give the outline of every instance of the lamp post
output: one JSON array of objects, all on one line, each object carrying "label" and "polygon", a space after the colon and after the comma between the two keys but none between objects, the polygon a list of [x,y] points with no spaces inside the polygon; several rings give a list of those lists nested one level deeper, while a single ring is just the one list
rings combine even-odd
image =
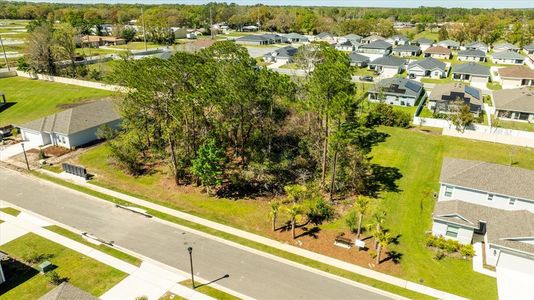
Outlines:
[{"label": "lamp post", "polygon": [[24,145],[24,143],[21,143],[22,148],[24,155],[25,160],[28,171],[30,170],[30,169],[26,153]]},{"label": "lamp post", "polygon": [[8,71],[10,71],[10,67],[8,61],[6,52],[4,46],[3,41],[1,35],[0,36],[0,45],[2,49],[5,61],[5,63],[7,67]]},{"label": "lamp post", "polygon": [[194,277],[193,266],[192,253],[193,249],[192,247],[188,247],[188,249],[187,249],[189,253],[190,259],[191,278],[192,282],[192,288],[195,289],[195,284]]}]

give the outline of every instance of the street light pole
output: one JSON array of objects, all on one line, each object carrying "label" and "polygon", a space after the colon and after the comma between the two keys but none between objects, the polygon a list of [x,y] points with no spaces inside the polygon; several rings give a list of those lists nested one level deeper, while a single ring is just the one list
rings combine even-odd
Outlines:
[{"label": "street light pole", "polygon": [[5,63],[7,67],[8,71],[10,71],[10,69],[8,61],[6,52],[4,46],[1,34],[0,37],[0,44],[4,55]]},{"label": "street light pole", "polygon": [[25,160],[28,172],[30,169],[26,153],[24,145],[24,143],[21,143],[22,148],[24,155]]},{"label": "street light pole", "polygon": [[192,247],[188,247],[188,250],[190,258],[190,265],[191,273],[192,287],[193,289],[197,288],[195,286],[194,276],[193,267],[192,252],[193,248]]}]

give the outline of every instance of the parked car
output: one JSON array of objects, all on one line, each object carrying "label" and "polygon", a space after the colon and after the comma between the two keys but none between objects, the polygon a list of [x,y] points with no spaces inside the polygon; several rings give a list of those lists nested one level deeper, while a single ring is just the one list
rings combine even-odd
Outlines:
[{"label": "parked car", "polygon": [[362,82],[363,81],[373,82],[374,78],[371,76],[362,76],[359,78]]}]

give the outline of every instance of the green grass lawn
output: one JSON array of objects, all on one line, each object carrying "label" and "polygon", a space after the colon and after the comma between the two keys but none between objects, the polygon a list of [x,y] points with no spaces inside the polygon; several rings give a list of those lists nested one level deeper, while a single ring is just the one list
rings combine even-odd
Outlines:
[{"label": "green grass lawn", "polygon": [[121,52],[120,50],[115,50],[96,48],[78,48],[77,47],[76,52],[78,55],[82,55],[88,57],[100,55],[113,54],[117,54]]},{"label": "green grass lawn", "polygon": [[522,122],[499,120],[498,123],[499,127],[509,129],[521,130],[526,131],[534,132],[534,124],[532,123]]},{"label": "green grass lawn", "polygon": [[280,68],[285,69],[291,69],[295,70],[299,69],[299,65],[295,63],[287,63],[289,64],[285,64],[281,66],[280,67]]},{"label": "green grass lawn", "polygon": [[[486,161],[504,164],[509,164],[510,146],[444,136],[439,135],[437,131],[422,132],[419,127],[410,130],[395,128],[382,128],[381,130],[391,135],[387,141],[377,147],[372,154],[375,162],[385,166],[398,167],[403,176],[399,183],[400,193],[385,193],[382,200],[377,200],[377,204],[388,211],[388,228],[395,234],[401,234],[400,244],[391,248],[403,254],[401,261],[402,271],[400,277],[473,299],[493,299],[497,297],[495,279],[473,272],[471,261],[467,261],[447,258],[441,261],[433,260],[433,252],[424,247],[424,233],[431,229],[431,215],[434,204],[433,193],[438,191],[438,180],[443,157],[448,156]],[[99,146],[79,156],[79,162],[88,167],[89,171],[97,174],[95,183],[106,187],[128,192],[167,206],[252,232],[261,234],[269,225],[267,204],[261,201],[214,199],[190,190],[186,191],[170,187],[165,171],[158,172],[134,178],[113,167],[106,158],[110,151],[104,146]],[[520,147],[511,147],[517,150],[513,156],[514,163],[519,167],[534,169],[534,150]],[[331,229],[335,230],[336,225],[325,225]],[[344,226],[342,221],[335,223]]]},{"label": "green grass lawn", "polygon": [[78,234],[75,233],[61,227],[54,225],[52,225],[45,228],[56,233],[64,236],[70,239],[78,242],[93,248],[124,261],[137,266],[140,266],[142,261],[139,259],[109,246],[103,244],[99,245],[96,245],[88,241]]},{"label": "green grass lawn", "polygon": [[[30,254],[35,254],[47,256],[49,261],[58,268],[54,269],[60,276],[68,278],[69,283],[96,296],[100,296],[127,276],[127,274],[55,243],[45,239],[32,233],[29,233],[4,245],[0,246],[0,250],[6,253],[20,261],[24,257]],[[27,269],[25,272],[19,271],[13,279],[23,281],[10,283],[9,278],[8,281],[0,285],[0,294],[2,299],[25,300],[29,300],[38,299],[56,286],[49,283],[47,277],[35,271],[35,269]],[[28,278],[23,278],[26,274]],[[35,268],[37,264],[31,267]]]},{"label": "green grass lawn", "polygon": [[21,124],[56,112],[62,110],[61,106],[89,100],[96,99],[112,95],[113,92],[51,82],[34,80],[20,77],[0,78],[0,89],[6,96],[7,102],[14,104],[0,112],[0,126],[11,124]]},{"label": "green grass lawn", "polygon": [[487,88],[491,90],[501,90],[502,88],[502,87],[499,83],[495,82],[488,82],[487,84]]},{"label": "green grass lawn", "polygon": [[[199,282],[196,282],[196,287],[197,285],[196,291],[209,296],[216,299],[221,300],[239,300],[240,298],[234,296],[219,290],[208,285],[199,286]],[[180,282],[181,285],[191,288],[193,287],[191,279],[190,279]]]},{"label": "green grass lawn", "polygon": [[371,76],[375,77],[376,76],[374,70],[371,70],[367,68],[361,67],[352,67],[353,73],[351,73],[355,76]]},{"label": "green grass lawn", "polygon": [[17,216],[20,214],[20,211],[14,208],[10,207],[3,207],[5,208],[0,208],[1,213],[2,212],[16,217]]},{"label": "green grass lawn", "polygon": [[[130,43],[122,45],[112,46],[108,46],[111,48],[123,49],[134,50],[144,50],[145,48],[145,43],[143,42],[130,42]],[[147,42],[147,48],[149,49],[161,47],[166,47],[163,45],[161,45],[150,42]]]}]

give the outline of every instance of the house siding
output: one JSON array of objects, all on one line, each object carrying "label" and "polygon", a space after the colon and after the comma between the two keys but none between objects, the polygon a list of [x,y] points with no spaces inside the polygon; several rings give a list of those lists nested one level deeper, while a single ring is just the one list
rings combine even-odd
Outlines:
[{"label": "house siding", "polygon": [[492,58],[493,63],[498,64],[508,64],[519,65],[523,65],[524,63],[524,59],[504,59],[500,59]]},{"label": "house siding", "polygon": [[456,240],[462,244],[469,244],[472,242],[474,231],[472,228],[463,227],[455,224],[450,224],[454,226],[459,227],[458,234],[456,238],[450,237],[446,235],[448,224],[445,222],[436,220],[433,222],[432,233],[435,236],[441,236],[447,239]]},{"label": "house siding", "polygon": [[494,208],[506,210],[521,210],[523,209],[528,210],[534,213],[534,200],[530,201],[523,199],[516,199],[513,205],[509,205],[510,197],[503,195],[493,194],[493,200],[488,200],[488,193],[451,185],[447,185],[453,187],[453,191],[451,197],[445,196],[445,190],[446,184],[441,184],[438,201],[459,200],[473,204],[482,205]]}]

